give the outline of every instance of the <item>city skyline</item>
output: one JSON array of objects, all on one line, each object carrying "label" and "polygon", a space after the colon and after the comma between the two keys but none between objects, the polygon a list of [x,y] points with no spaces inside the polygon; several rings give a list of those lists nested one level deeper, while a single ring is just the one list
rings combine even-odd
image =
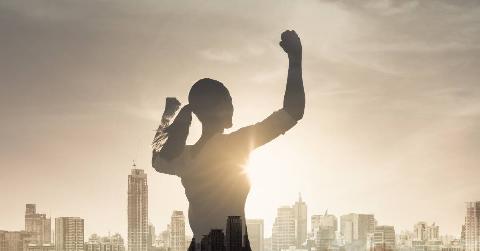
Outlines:
[{"label": "city skyline", "polygon": [[[269,248],[264,244],[264,219],[244,219],[240,216],[227,216],[225,229],[213,229],[197,243],[197,249],[204,251],[241,251],[249,245],[245,226],[252,227],[253,251],[261,251],[265,248],[269,251],[279,251],[297,248],[303,250],[315,247],[320,251],[327,250],[370,251],[419,250],[465,251],[477,251],[480,243],[480,201],[465,203],[465,217],[460,237],[441,234],[440,227],[434,223],[430,224],[424,221],[419,221],[409,230],[399,232],[395,230],[395,226],[380,224],[373,214],[363,214],[351,213],[339,216],[339,225],[336,217],[327,211],[322,215],[314,214],[310,216],[312,231],[308,232],[308,205],[299,194],[298,200],[291,206],[280,206],[277,210],[277,216],[272,227],[271,243]],[[87,242],[85,232],[85,219],[78,217],[55,217],[55,231],[51,230],[51,219],[45,214],[37,213],[35,203],[25,203],[24,230],[9,232],[0,229],[0,251],[91,251],[107,247],[113,251],[125,251],[123,239],[119,233],[100,238],[97,234],[92,234]],[[134,164],[128,179],[129,189],[127,199],[129,206],[126,212],[129,218],[127,250],[142,251],[158,250],[165,247],[157,245],[157,239],[164,239],[163,232],[156,236],[155,226],[148,221],[148,176]],[[185,217],[182,211],[173,210],[171,221],[166,230],[168,234],[167,240],[168,250],[177,251],[185,251],[189,242],[185,229]]]},{"label": "city skyline", "polygon": [[[375,215],[383,225],[394,225],[397,229],[409,229],[420,220],[440,226],[440,232],[457,235],[464,220],[464,202],[480,199],[479,170],[480,89],[478,84],[480,4],[472,1],[391,1],[387,0],[349,1],[244,1],[234,4],[216,0],[205,3],[191,3],[148,1],[139,4],[124,0],[86,1],[59,1],[58,5],[45,0],[0,1],[1,22],[0,71],[0,115],[2,122],[0,133],[0,184],[16,193],[6,193],[2,198],[0,225],[5,231],[22,229],[25,203],[37,203],[48,217],[73,215],[87,220],[85,232],[107,235],[108,231],[119,231],[127,241],[126,195],[128,188],[124,178],[130,173],[130,163],[134,158],[149,177],[149,220],[157,226],[169,224],[172,210],[187,212],[188,205],[179,178],[156,174],[151,167],[151,140],[159,122],[166,96],[175,96],[185,105],[188,90],[197,79],[211,77],[224,82],[231,92],[235,108],[232,130],[254,123],[280,107],[288,62],[278,44],[280,31],[294,28],[302,37],[307,110],[301,123],[272,144],[267,144],[253,154],[247,167],[252,185],[246,207],[246,218],[264,218],[265,235],[270,235],[278,205],[291,205],[300,190],[310,212],[324,212],[327,208],[338,217],[353,212]],[[200,133],[199,122],[195,117],[188,143],[193,144]]]},{"label": "city skyline", "polygon": [[[322,225],[334,227],[335,231],[346,228],[344,222],[357,222],[348,224],[358,225],[361,220],[369,226],[363,231],[372,232],[373,227],[379,223],[374,214],[366,214],[350,213],[341,215],[339,225],[335,214],[329,214],[327,209],[324,214],[317,213],[309,214],[307,203],[302,198],[301,192],[298,198],[292,206],[279,206],[277,209],[277,217],[286,217],[286,221],[291,220],[295,220],[292,241],[296,243],[307,238],[307,233],[313,233],[316,228]],[[129,186],[127,200],[130,206],[126,210],[128,218],[131,219],[133,229],[141,228],[140,233],[148,232],[147,229],[151,226],[155,228],[159,226],[151,222],[148,216],[148,176],[143,169],[139,169],[133,162],[131,172],[128,176],[128,182]],[[35,203],[26,203],[24,213],[24,230],[36,233],[33,238],[37,244],[48,244],[53,241],[52,232],[47,230],[51,228],[51,215],[43,213],[37,213]],[[449,236],[460,237],[461,232],[466,222],[464,221],[460,224],[459,230],[456,234],[446,233],[441,233],[434,220],[431,225],[423,220],[419,220],[411,224],[412,228],[406,229],[401,229],[401,231],[411,231],[421,240],[435,238],[439,238],[439,236]],[[188,228],[188,222],[185,222],[185,217],[182,210],[172,209],[173,213],[170,218],[170,224],[167,225],[167,231],[177,232],[181,230],[175,230],[177,225],[182,229]],[[468,214],[470,209],[479,211],[480,202],[466,202]],[[60,216],[53,219],[70,219],[71,217]],[[250,218],[253,224],[256,220],[261,220],[264,226],[263,219],[258,219]],[[85,236],[100,233],[94,230],[89,234],[85,234]],[[354,234],[352,233],[343,236],[347,239]],[[74,217],[82,220],[82,230],[84,218]],[[185,242],[183,240],[173,242],[180,243]],[[18,231],[18,229],[12,230],[0,229],[10,231]],[[275,222],[271,227],[275,229]],[[121,232],[116,229],[115,233]],[[127,229],[131,226],[127,224]],[[184,231],[182,235],[186,235]],[[144,242],[141,246],[145,246]]]},{"label": "city skyline", "polygon": [[[380,225],[373,215],[351,213],[340,217],[340,240],[336,240],[337,218],[326,212],[322,215],[311,214],[312,231],[308,233],[307,225],[298,223],[304,221],[294,213],[299,203],[305,203],[300,199],[291,207],[283,206],[279,208],[276,224],[279,216],[284,218],[277,223],[290,225],[283,229],[283,233],[278,236],[271,236],[273,243],[270,251],[279,251],[288,247],[307,248],[311,245],[327,249],[332,246],[345,245],[350,245],[348,250],[373,250],[379,247],[383,251],[409,247],[401,241],[397,241],[396,238],[406,238],[413,242],[413,248],[425,245],[431,245],[438,248],[444,245],[452,250],[460,251],[461,242],[465,242],[468,251],[475,251],[473,244],[478,248],[480,237],[477,227],[480,222],[480,201],[465,203],[465,221],[462,229],[461,238],[440,234],[438,225],[420,221],[412,226],[412,229],[405,231],[396,231],[394,226]],[[41,222],[47,219],[45,214],[36,214],[36,204],[28,203],[25,209],[25,229],[31,229],[27,232],[23,230],[11,233],[28,236],[28,247],[38,245],[38,235],[49,235],[55,233],[54,245],[47,239],[41,237],[47,251],[54,250],[62,251],[68,246],[72,250],[83,250],[84,247],[93,249],[102,245],[108,245],[116,250],[125,250],[123,239],[118,233],[101,238],[96,234],[92,234],[88,241],[84,232],[85,220],[78,217],[61,217],[55,218],[55,231],[46,232],[45,228],[31,227],[35,225],[46,225]],[[202,248],[206,245],[219,245],[219,240],[225,240],[225,250],[235,250],[230,248],[228,244],[238,247],[242,246],[242,221],[240,216],[229,216],[226,220],[226,235],[220,239],[219,233],[223,236],[223,231],[219,229],[212,229],[211,233],[202,239]],[[173,211],[171,218],[172,222],[166,228],[170,233],[169,246],[172,250],[181,251],[186,249],[185,219],[182,211]],[[298,228],[305,228],[309,236],[307,240],[313,240],[312,245],[307,242],[300,245],[298,241],[303,234]],[[147,179],[139,169],[132,169],[132,174],[140,178],[139,183],[144,183]],[[252,225],[261,224],[259,231],[263,232],[263,219],[246,219]],[[149,248],[156,243],[157,238],[163,238],[161,233],[148,241]],[[259,240],[254,240],[257,244],[255,250],[261,251],[257,243],[263,243],[267,236],[261,236]],[[285,239],[279,243],[290,242],[285,246],[279,245],[275,238]],[[1,246],[2,242],[0,235],[0,250],[8,250]],[[32,218],[39,218],[41,223],[36,223]],[[139,247],[132,247],[135,251],[143,249]],[[134,246],[138,246],[138,242],[134,240]],[[0,234],[4,234],[4,230],[0,230]],[[293,225],[287,222],[293,220]],[[333,237],[329,231],[333,230]],[[241,236],[234,238],[230,236]],[[156,229],[150,224],[151,228]]]},{"label": "city skyline", "polygon": [[[328,214],[328,207],[323,215],[319,212],[309,215],[307,203],[302,198],[302,194],[298,192],[298,198],[292,206],[282,205],[277,208],[277,217],[286,217],[283,221],[293,220],[297,223],[292,223],[295,227],[292,233],[292,243],[298,243],[306,239],[308,233],[314,234],[315,228],[323,224],[333,227],[336,231],[340,229],[345,229],[343,221],[358,222],[349,224],[359,224],[360,218],[365,222],[368,222],[368,229],[363,235],[367,232],[372,232],[374,227],[378,222],[374,214],[350,213],[341,215],[338,219],[340,220],[340,224],[337,223],[337,218],[335,214]],[[127,200],[129,205],[126,211],[128,218],[131,219],[132,225],[128,224],[126,228],[133,227],[132,232],[139,231],[140,234],[148,232],[147,229],[151,226],[155,228],[159,226],[151,222],[149,218],[148,197],[149,191],[147,179],[148,175],[133,162],[131,172],[128,176],[128,182],[129,186]],[[24,213],[24,229],[32,232],[36,232],[33,238],[39,244],[50,244],[53,238],[52,231],[48,232],[47,229],[51,229],[51,215],[43,213],[37,213],[35,203],[26,203]],[[423,220],[419,220],[411,224],[412,228],[400,229],[402,231],[410,231],[416,235],[419,240],[437,238],[440,236],[447,236],[460,237],[462,229],[466,223],[465,221],[461,222],[457,233],[440,233],[438,224],[437,226],[433,220],[432,226]],[[184,228],[183,235],[190,235],[189,227],[182,210],[172,209],[173,213],[170,218],[170,224],[165,225],[167,231],[172,231],[176,232],[181,230],[174,230],[178,224],[182,230]],[[100,232],[91,229],[85,236],[95,235]],[[471,205],[479,207],[480,203],[464,202],[465,205]],[[264,231],[265,235],[263,237],[273,236],[273,233],[269,231]],[[143,239],[147,239],[147,235],[140,237],[131,236],[133,241],[137,238]],[[147,248],[146,242],[138,245],[142,248]],[[15,231],[19,229],[3,229],[0,225],[0,230]],[[262,220],[262,226],[265,219],[259,219],[251,218],[247,220]],[[353,232],[344,237],[348,241],[349,236],[353,236]],[[70,218],[70,217],[61,216],[53,219]],[[112,231],[115,233],[122,233],[118,229]],[[83,230],[83,219],[75,216],[74,218],[82,219],[82,232]],[[275,228],[276,218],[271,229]],[[181,243],[186,240],[181,241],[175,241],[175,243]],[[128,240],[129,234],[125,234]],[[143,230],[134,230],[138,228]]]}]

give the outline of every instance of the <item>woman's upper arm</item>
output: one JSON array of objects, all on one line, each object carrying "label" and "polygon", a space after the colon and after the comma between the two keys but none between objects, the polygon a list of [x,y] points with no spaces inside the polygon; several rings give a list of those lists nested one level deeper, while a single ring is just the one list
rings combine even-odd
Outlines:
[{"label": "woman's upper arm", "polygon": [[284,109],[280,109],[272,114],[262,121],[250,126],[245,127],[238,130],[230,134],[229,138],[233,141],[232,144],[245,145],[252,149],[260,146],[267,143],[282,134],[283,134],[298,122],[287,113]]}]

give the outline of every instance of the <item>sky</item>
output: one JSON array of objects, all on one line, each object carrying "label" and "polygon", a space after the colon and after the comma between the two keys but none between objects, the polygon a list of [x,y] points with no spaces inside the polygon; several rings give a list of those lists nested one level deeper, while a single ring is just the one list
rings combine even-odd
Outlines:
[{"label": "sky", "polygon": [[[248,168],[253,185],[246,206],[247,218],[263,218],[268,237],[278,206],[294,204],[300,191],[311,215],[329,212],[338,216],[348,213],[373,213],[379,225],[394,225],[397,232],[411,230],[417,221],[436,222],[441,233],[459,236],[465,213],[465,202],[480,200],[480,84],[480,4],[476,1],[400,1],[378,0],[356,1],[168,1],[156,0],[134,1],[90,1],[0,0],[0,183],[3,191],[0,201],[0,229],[21,230],[26,203],[36,203],[38,211],[53,217],[74,216],[85,218],[85,235],[120,232],[126,239],[127,225],[127,179],[133,161],[148,173],[149,195],[149,218],[159,231],[165,229],[173,210],[187,210],[188,206],[179,178],[157,173],[151,168],[151,140],[163,112],[165,96],[174,96],[185,104],[190,86],[200,78],[209,77],[222,81],[230,90],[235,108],[233,130],[259,121],[281,107],[288,66],[287,56],[278,45],[281,32],[287,29],[296,29],[303,43],[303,70],[307,104],[304,117],[295,128],[252,154]],[[200,123],[194,120],[188,142],[193,144],[200,134]]]}]

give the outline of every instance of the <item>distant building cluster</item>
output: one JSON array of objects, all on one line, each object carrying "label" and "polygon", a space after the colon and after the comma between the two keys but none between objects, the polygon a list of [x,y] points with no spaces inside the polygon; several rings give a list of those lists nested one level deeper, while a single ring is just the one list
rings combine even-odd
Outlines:
[{"label": "distant building cluster", "polygon": [[[338,218],[327,211],[322,214],[315,214],[308,218],[306,202],[300,197],[293,205],[279,207],[273,224],[271,237],[265,238],[263,219],[245,219],[246,231],[239,216],[231,216],[226,219],[225,233],[220,229],[212,229],[210,233],[202,238],[196,250],[207,251],[246,251],[246,246],[250,246],[252,251],[453,251],[480,251],[480,201],[466,203],[465,221],[461,229],[460,238],[441,235],[439,225],[419,220],[409,231],[396,232],[394,226],[379,225],[373,214],[365,214],[353,213],[342,215]],[[106,236],[91,235],[88,240],[84,239],[85,220],[79,217],[56,217],[52,226],[52,220],[46,214],[38,213],[35,204],[26,204],[25,213],[25,229],[20,231],[0,231],[0,251],[172,251],[187,251],[193,237],[185,235],[185,214],[181,211],[173,211],[167,228],[157,234],[153,225],[149,223],[148,210],[148,186],[146,173],[134,165],[128,177],[128,223],[127,244],[118,233]],[[306,227],[310,218],[310,228]]]}]

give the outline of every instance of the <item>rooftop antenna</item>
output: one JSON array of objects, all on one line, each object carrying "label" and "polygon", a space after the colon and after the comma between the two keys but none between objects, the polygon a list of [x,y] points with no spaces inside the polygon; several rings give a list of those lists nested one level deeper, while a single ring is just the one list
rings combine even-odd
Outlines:
[{"label": "rooftop antenna", "polygon": [[134,159],[133,162],[132,166],[135,170],[136,168],[136,164]]}]

